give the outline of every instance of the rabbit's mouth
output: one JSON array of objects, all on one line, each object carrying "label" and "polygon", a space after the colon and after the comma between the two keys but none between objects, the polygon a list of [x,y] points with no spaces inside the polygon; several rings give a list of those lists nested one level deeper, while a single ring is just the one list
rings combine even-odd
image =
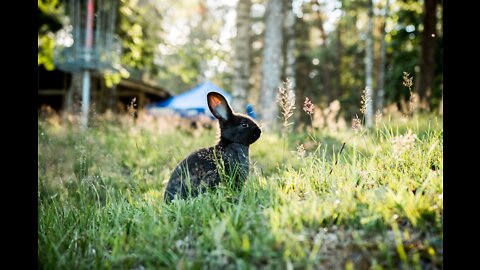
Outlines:
[{"label": "rabbit's mouth", "polygon": [[252,139],[252,143],[256,141],[260,137],[261,131],[259,128],[255,128],[255,129],[252,134],[251,139]]}]

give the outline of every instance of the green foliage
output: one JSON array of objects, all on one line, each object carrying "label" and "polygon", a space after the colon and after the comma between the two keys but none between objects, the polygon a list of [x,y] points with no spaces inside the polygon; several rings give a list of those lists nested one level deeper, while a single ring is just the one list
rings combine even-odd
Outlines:
[{"label": "green foliage", "polygon": [[[204,79],[204,72],[209,68],[207,62],[214,60],[218,63],[228,61],[231,57],[230,52],[221,49],[219,33],[223,25],[222,18],[210,8],[203,6],[203,2],[194,0],[183,2],[173,3],[167,6],[162,5],[155,2],[141,2],[134,0],[122,0],[120,7],[120,18],[117,32],[121,38],[123,51],[122,63],[129,71],[140,71],[146,81],[156,84],[161,81],[163,87],[174,93],[190,88]],[[221,71],[213,80],[221,86],[228,80],[228,73]],[[170,35],[177,35],[177,39],[171,39]],[[131,76],[136,72],[130,72]],[[114,83],[116,80],[108,80]]]},{"label": "green foliage", "polygon": [[[216,130],[201,131],[172,129],[173,122],[158,128],[153,120],[140,119],[134,124],[131,118],[97,119],[95,127],[83,133],[64,122],[39,120],[38,141],[38,178],[39,191],[38,202],[39,220],[38,225],[39,267],[61,269],[136,268],[158,269],[169,268],[247,269],[256,268],[279,269],[290,268],[334,269],[353,268],[413,269],[418,268],[443,269],[443,124],[432,116],[415,116],[405,122],[397,119],[385,120],[368,132],[358,133],[348,130],[333,132],[322,130],[314,134],[294,133],[288,138],[290,147],[283,162],[283,139],[276,134],[265,133],[251,148],[252,173],[241,192],[222,187],[190,199],[164,204],[163,194],[169,175],[177,163],[193,150],[214,144]],[[294,150],[299,143],[305,144],[306,155],[300,155]],[[340,155],[339,150],[344,141],[347,145]]]},{"label": "green foliage", "polygon": [[59,18],[62,14],[62,6],[59,0],[38,0],[38,30],[39,34],[44,34],[51,31],[54,32],[60,29],[62,25]]},{"label": "green foliage", "polygon": [[[190,88],[206,79],[210,79],[219,86],[229,90],[232,73],[232,60],[233,53],[226,46],[233,47],[234,40],[223,40],[222,32],[226,22],[225,18],[230,10],[227,4],[218,2],[207,4],[198,0],[173,2],[170,6],[162,8],[161,13],[165,14],[163,26],[170,31],[165,31],[165,40],[157,46],[161,47],[157,52],[157,59],[155,63],[158,67],[157,78],[161,81],[163,86],[175,94]],[[212,73],[213,77],[208,78],[207,72]]]},{"label": "green foliage", "polygon": [[54,69],[53,50],[54,50],[55,42],[52,36],[53,35],[44,35],[38,37],[38,66],[44,65],[45,69],[50,71]]},{"label": "green foliage", "polygon": [[[410,98],[409,90],[401,85],[403,73],[405,71],[416,76],[420,63],[420,51],[421,33],[419,29],[422,22],[422,3],[413,1],[406,2],[398,1],[399,10],[391,16],[389,24],[392,28],[385,38],[389,41],[387,49],[387,61],[386,90],[388,101],[393,102],[398,102],[402,99],[406,101]],[[409,31],[407,31],[407,28],[413,28]]]},{"label": "green foliage", "polygon": [[153,50],[147,46],[146,41],[148,37],[145,31],[145,25],[148,23],[145,19],[146,7],[138,5],[138,0],[122,0],[120,3],[119,12],[120,16],[118,29],[118,33],[122,40],[122,64],[123,64],[130,68],[137,69],[150,68],[153,60]]},{"label": "green foliage", "polygon": [[119,72],[115,72],[110,70],[105,71],[103,76],[105,81],[105,85],[109,88],[113,87],[113,85],[120,83],[121,79],[123,78],[127,78],[131,75],[130,74],[127,70],[122,68]]},{"label": "green foliage", "polygon": [[53,52],[55,44],[54,37],[54,33],[59,30],[62,26],[61,21],[61,17],[63,13],[62,6],[59,0],[38,0],[38,66],[42,65],[48,70],[54,70]]}]

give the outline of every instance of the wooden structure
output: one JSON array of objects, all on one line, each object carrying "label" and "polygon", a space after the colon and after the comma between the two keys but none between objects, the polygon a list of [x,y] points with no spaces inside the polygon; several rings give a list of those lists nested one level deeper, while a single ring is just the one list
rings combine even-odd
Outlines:
[{"label": "wooden structure", "polygon": [[[160,87],[148,84],[136,79],[122,79],[120,83],[112,88],[106,88],[103,77],[100,73],[93,72],[91,78],[91,100],[97,112],[102,112],[109,108],[114,111],[124,111],[134,97],[136,99],[137,109],[142,109],[147,103],[162,101],[172,96],[168,91]],[[47,71],[43,67],[39,67],[38,76],[38,109],[43,105],[47,105],[59,112],[66,108],[67,97],[72,80],[72,73],[65,72],[60,70]]]}]

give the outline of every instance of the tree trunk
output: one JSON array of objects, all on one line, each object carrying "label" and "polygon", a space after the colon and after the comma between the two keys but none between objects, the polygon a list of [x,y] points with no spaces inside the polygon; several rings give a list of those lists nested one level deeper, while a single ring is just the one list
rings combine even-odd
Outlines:
[{"label": "tree trunk", "polygon": [[285,54],[285,70],[284,74],[286,78],[290,79],[291,83],[292,89],[295,93],[296,84],[295,71],[295,23],[295,15],[293,12],[292,4],[293,0],[287,0],[285,4],[286,4],[286,10],[285,14],[286,18],[285,23],[285,31],[286,35],[285,39],[286,43]]},{"label": "tree trunk", "polygon": [[262,68],[261,95],[260,97],[261,101],[260,116],[263,121],[263,127],[267,130],[271,130],[274,126],[278,113],[278,107],[277,103],[278,89],[281,83],[282,61],[282,50],[283,29],[282,25],[283,17],[283,0],[269,0],[266,9],[264,47],[263,51]]},{"label": "tree trunk", "polygon": [[380,62],[380,66],[378,86],[378,90],[376,98],[376,110],[378,110],[382,111],[384,106],[385,92],[385,71],[386,65],[385,67],[386,49],[386,39],[385,41],[386,33],[385,29],[386,27],[386,21],[389,15],[389,0],[386,0],[386,3],[384,8],[383,19],[383,23],[381,39],[381,44],[380,51],[381,49]]},{"label": "tree trunk", "polygon": [[237,20],[236,24],[237,28],[237,34],[235,44],[234,75],[232,87],[233,101],[232,105],[235,111],[240,112],[244,112],[249,88],[251,48],[250,33],[251,22],[250,18],[251,0],[239,0],[237,6]]},{"label": "tree trunk", "polygon": [[436,25],[437,21],[436,14],[437,0],[424,0],[424,17],[423,21],[424,29],[422,35],[421,53],[420,76],[419,86],[420,108],[423,110],[430,110],[430,99],[432,94],[433,80],[433,76],[435,48]]},{"label": "tree trunk", "polygon": [[328,56],[327,47],[327,36],[323,26],[324,23],[322,14],[321,13],[319,8],[317,11],[318,25],[318,27],[320,31],[322,40],[322,46],[321,44],[323,55],[322,64],[324,93],[326,94],[327,98],[327,102],[329,103],[333,101],[333,93],[331,85],[331,79],[329,67],[330,63],[330,60]]},{"label": "tree trunk", "polygon": [[[366,48],[365,64],[366,82],[366,95],[372,98],[373,88],[373,29],[373,4],[372,0],[368,0],[368,23],[367,27]],[[370,100],[366,105],[366,111],[365,115],[366,125],[368,128],[372,127],[373,119],[373,110],[372,101]]]}]

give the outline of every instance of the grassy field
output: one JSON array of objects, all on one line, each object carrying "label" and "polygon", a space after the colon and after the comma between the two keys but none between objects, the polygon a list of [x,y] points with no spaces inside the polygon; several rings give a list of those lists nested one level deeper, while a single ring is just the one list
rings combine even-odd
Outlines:
[{"label": "grassy field", "polygon": [[132,118],[103,115],[92,119],[92,128],[83,134],[67,119],[52,118],[38,120],[38,261],[40,269],[264,269],[443,269],[443,120],[434,116],[416,115],[407,119],[390,119],[386,116],[371,129],[354,132],[349,126],[333,131],[327,128],[308,132],[290,132],[286,138],[277,133],[265,133],[251,148],[252,172],[242,191],[233,191],[223,186],[192,199],[177,201],[168,205],[163,202],[163,193],[170,174],[177,163],[195,149],[216,144],[216,128],[195,130],[176,126],[167,119],[139,118],[135,124]]}]

